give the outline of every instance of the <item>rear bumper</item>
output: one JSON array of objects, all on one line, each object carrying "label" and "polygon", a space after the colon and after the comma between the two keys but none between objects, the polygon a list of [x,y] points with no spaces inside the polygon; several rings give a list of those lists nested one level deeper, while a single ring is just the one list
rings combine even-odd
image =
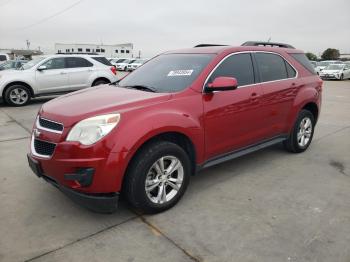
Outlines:
[{"label": "rear bumper", "polygon": [[92,211],[100,213],[112,213],[116,211],[118,204],[119,197],[119,193],[90,193],[80,192],[71,188],[69,188],[59,183],[58,181],[51,177],[46,175],[40,165],[39,162],[34,159],[28,154],[27,156],[29,165],[34,173],[57,188],[73,201],[78,204]]}]

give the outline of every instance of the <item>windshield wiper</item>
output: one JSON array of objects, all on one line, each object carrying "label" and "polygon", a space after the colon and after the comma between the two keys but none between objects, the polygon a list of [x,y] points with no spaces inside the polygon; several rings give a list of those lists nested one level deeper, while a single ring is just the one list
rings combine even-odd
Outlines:
[{"label": "windshield wiper", "polygon": [[157,92],[157,90],[153,87],[145,85],[135,85],[131,86],[126,86],[126,88],[130,88],[140,90],[151,92]]}]

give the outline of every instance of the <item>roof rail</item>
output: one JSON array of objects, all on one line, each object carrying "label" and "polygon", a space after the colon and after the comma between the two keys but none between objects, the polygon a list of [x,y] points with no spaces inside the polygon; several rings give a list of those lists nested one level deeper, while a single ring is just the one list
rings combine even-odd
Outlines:
[{"label": "roof rail", "polygon": [[269,46],[274,47],[289,48],[296,49],[291,45],[282,43],[272,42],[255,41],[248,41],[244,43],[240,46]]},{"label": "roof rail", "polygon": [[228,45],[216,44],[199,44],[195,46],[194,47],[194,48],[203,47],[207,47],[222,46],[226,46]]},{"label": "roof rail", "polygon": [[55,53],[58,55],[98,55],[98,53],[92,52],[94,53],[90,52],[72,52],[68,53]]}]

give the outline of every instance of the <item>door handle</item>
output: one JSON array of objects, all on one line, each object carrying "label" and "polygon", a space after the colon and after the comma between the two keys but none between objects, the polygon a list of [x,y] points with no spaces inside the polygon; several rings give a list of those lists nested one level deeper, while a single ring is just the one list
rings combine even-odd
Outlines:
[{"label": "door handle", "polygon": [[259,97],[259,94],[255,92],[254,91],[251,95],[251,101],[257,101]]}]

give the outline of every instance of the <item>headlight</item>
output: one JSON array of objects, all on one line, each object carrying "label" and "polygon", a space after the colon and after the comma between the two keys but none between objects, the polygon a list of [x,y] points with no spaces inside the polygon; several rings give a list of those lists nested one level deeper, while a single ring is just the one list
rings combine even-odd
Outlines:
[{"label": "headlight", "polygon": [[112,131],[114,127],[116,127],[120,119],[120,114],[109,114],[103,115],[88,118],[77,123],[68,134],[66,141],[75,141],[79,142],[84,145],[90,145],[95,143]]}]

